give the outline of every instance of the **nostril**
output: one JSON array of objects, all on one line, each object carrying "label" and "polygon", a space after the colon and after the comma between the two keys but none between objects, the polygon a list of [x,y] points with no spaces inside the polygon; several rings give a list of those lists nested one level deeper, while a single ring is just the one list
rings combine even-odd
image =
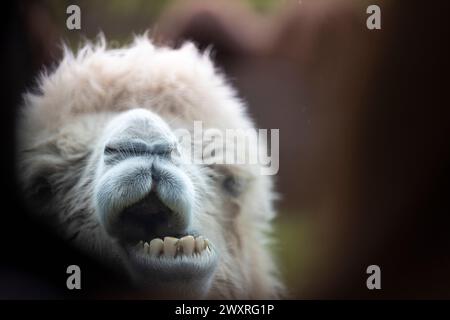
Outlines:
[{"label": "nostril", "polygon": [[128,141],[126,142],[110,143],[105,146],[104,151],[105,155],[138,155],[142,154],[151,153],[151,149],[146,143],[138,141]]},{"label": "nostril", "polygon": [[176,146],[173,144],[161,143],[153,145],[152,148],[152,153],[162,156],[169,156],[175,149],[176,151]]},{"label": "nostril", "polygon": [[141,201],[122,211],[114,229],[116,236],[123,241],[130,242],[136,242],[142,240],[149,240],[155,237],[167,235],[171,233],[171,221],[173,214],[171,210],[165,205],[161,201],[153,191],[146,198]]},{"label": "nostril", "polygon": [[156,155],[164,157],[170,155],[176,148],[175,144],[172,144],[164,142],[158,142],[150,144],[140,141],[128,141],[124,142],[115,142],[109,143],[105,146],[104,151],[105,156],[133,156],[152,155]]}]

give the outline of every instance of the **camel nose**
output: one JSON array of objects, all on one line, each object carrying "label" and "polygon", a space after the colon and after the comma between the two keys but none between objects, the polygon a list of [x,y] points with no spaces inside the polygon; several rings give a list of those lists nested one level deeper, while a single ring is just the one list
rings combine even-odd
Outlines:
[{"label": "camel nose", "polygon": [[[163,155],[155,156],[155,152],[135,148],[126,152],[122,150],[107,151],[127,159],[117,162],[119,166],[127,166],[131,160],[130,168],[121,169],[119,175],[128,176],[128,181],[120,181],[126,185],[122,192],[125,197],[143,188],[147,189],[138,200],[124,207],[118,213],[111,209],[105,213],[108,223],[107,230],[115,237],[126,242],[145,240],[150,240],[156,237],[176,236],[184,233],[190,222],[192,193],[192,185],[180,169],[164,158],[170,148],[165,147],[157,150],[163,150]],[[139,171],[131,172],[133,160],[145,165],[139,167]],[[139,157],[149,152],[150,157]]]}]

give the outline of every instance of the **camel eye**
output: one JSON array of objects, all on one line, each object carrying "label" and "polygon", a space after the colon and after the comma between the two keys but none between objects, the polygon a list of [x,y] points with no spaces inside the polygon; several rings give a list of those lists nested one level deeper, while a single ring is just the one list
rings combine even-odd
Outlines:
[{"label": "camel eye", "polygon": [[235,176],[230,175],[225,177],[222,183],[224,190],[232,196],[234,197],[238,197],[242,192],[244,188],[244,185],[241,179],[235,177]]},{"label": "camel eye", "polygon": [[42,206],[49,201],[53,194],[52,187],[49,181],[45,175],[40,175],[33,178],[30,186],[29,193],[30,199],[34,204],[38,206]]}]

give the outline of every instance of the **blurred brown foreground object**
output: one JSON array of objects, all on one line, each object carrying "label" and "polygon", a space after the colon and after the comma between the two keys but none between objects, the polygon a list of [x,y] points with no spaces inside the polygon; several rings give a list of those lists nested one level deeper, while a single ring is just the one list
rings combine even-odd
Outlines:
[{"label": "blurred brown foreground object", "polygon": [[[298,251],[298,259],[303,260],[290,289],[296,298],[450,298],[450,213],[448,201],[449,141],[448,99],[446,95],[444,74],[448,71],[448,51],[434,46],[449,38],[444,11],[430,5],[409,3],[407,7],[388,1],[304,1],[300,4],[292,3],[284,12],[264,23],[254,23],[259,20],[253,13],[227,14],[233,9],[223,10],[227,4],[186,6],[184,11],[179,7],[160,24],[160,31],[176,42],[188,38],[204,47],[212,43],[217,59],[248,102],[259,126],[265,128],[280,128],[280,184],[283,208],[293,215],[305,212],[305,221],[314,229],[308,231],[310,238],[305,238],[308,254]],[[366,267],[372,264],[380,265],[382,273],[382,291],[371,291],[366,288]],[[366,7],[371,4],[378,4],[382,11],[382,30],[366,29]],[[184,21],[175,27],[173,21]],[[281,243],[283,247],[297,244]]]}]

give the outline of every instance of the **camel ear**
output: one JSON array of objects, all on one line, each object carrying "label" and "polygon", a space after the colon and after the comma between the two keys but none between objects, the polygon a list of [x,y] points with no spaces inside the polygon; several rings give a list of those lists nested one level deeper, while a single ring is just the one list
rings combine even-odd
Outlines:
[{"label": "camel ear", "polygon": [[[234,2],[229,1],[225,2],[218,2],[216,3],[202,2],[197,5],[191,3],[175,10],[170,10],[158,21],[157,37],[177,46],[187,40],[194,42],[199,49],[202,50],[212,47],[213,56],[215,61],[220,65],[225,65],[236,60],[245,55],[249,55],[258,50],[258,41],[261,37],[254,35],[257,30],[258,20],[253,12],[240,7]],[[251,31],[248,26],[252,26]]]}]

